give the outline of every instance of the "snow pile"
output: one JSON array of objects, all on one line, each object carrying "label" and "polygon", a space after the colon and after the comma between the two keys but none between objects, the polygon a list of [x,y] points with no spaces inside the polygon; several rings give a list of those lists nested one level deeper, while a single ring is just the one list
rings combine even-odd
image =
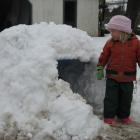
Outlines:
[{"label": "snow pile", "polygon": [[138,69],[140,69],[138,66],[137,71],[138,71],[137,76],[137,80],[138,81],[134,82],[134,92],[133,96],[132,109],[132,116],[134,120],[140,122],[140,109],[139,111],[140,105],[140,70]]},{"label": "snow pile", "polygon": [[93,41],[85,32],[75,29],[65,25],[59,25],[43,23],[30,26],[20,25],[3,31],[0,35],[0,78],[1,76],[0,86],[0,135],[3,139],[20,140],[25,140],[29,139],[36,140],[52,139],[61,140],[91,140],[97,135],[102,125],[101,121],[92,113],[92,108],[86,104],[84,99],[77,94],[73,94],[68,83],[58,79],[57,64],[57,59],[68,58],[78,58],[83,61],[93,60],[96,55],[94,55]]},{"label": "snow pile", "polygon": [[[72,26],[62,25],[56,25],[53,23],[51,23],[47,25],[47,23],[42,23],[41,26],[36,25],[38,24],[31,26],[28,30],[30,31],[27,33],[31,34],[32,37],[34,33],[36,35],[37,35],[44,39],[48,42],[50,47],[54,48],[57,54],[57,56],[56,54],[57,59],[64,59],[62,58],[69,59],[79,59],[82,61],[88,61],[92,59],[96,58],[95,52],[93,46],[92,38],[91,37],[87,35],[87,33],[78,29],[74,28],[70,27]],[[33,29],[37,28],[36,29],[36,30]]]}]

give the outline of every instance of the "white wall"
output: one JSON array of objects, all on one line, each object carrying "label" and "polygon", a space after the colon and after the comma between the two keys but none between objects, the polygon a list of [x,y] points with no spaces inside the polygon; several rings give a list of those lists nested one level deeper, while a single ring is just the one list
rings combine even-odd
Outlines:
[{"label": "white wall", "polygon": [[77,15],[77,26],[78,28],[86,31],[90,34],[96,36],[98,33],[98,0],[78,0]]},{"label": "white wall", "polygon": [[[63,0],[30,0],[33,6],[33,23],[39,23],[42,21],[50,22],[51,21],[55,22],[57,24],[63,24]],[[77,0],[77,28],[81,29],[82,30],[86,31],[91,35],[92,35],[96,36],[98,33],[98,0]]]},{"label": "white wall", "polygon": [[62,24],[63,22],[63,0],[30,0],[31,4],[32,2],[33,10],[33,23],[37,23],[35,22],[40,23],[42,21],[50,22],[51,21],[55,22],[57,24]]}]

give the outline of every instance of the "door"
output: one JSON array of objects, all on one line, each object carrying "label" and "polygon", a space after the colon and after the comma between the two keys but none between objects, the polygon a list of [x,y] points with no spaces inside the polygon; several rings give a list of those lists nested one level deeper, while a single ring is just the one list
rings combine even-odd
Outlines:
[{"label": "door", "polygon": [[63,3],[63,23],[69,25],[71,25],[73,27],[77,27],[77,0],[64,0]]}]

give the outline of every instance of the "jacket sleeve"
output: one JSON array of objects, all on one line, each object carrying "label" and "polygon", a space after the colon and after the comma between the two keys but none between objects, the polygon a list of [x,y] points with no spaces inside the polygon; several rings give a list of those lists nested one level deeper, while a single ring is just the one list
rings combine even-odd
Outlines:
[{"label": "jacket sleeve", "polygon": [[136,54],[137,58],[137,62],[140,68],[140,39],[138,42],[137,49],[137,53]]},{"label": "jacket sleeve", "polygon": [[110,41],[107,41],[100,55],[97,66],[101,66],[105,67],[106,63],[107,64],[111,54],[111,45],[109,45],[110,43]]}]

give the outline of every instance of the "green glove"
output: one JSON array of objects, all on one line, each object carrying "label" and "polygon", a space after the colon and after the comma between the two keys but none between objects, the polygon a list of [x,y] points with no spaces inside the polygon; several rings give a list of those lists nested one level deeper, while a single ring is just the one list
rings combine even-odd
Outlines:
[{"label": "green glove", "polygon": [[103,66],[97,66],[96,69],[96,76],[98,80],[102,80],[103,77],[104,79],[104,73],[103,68],[104,70]]}]

